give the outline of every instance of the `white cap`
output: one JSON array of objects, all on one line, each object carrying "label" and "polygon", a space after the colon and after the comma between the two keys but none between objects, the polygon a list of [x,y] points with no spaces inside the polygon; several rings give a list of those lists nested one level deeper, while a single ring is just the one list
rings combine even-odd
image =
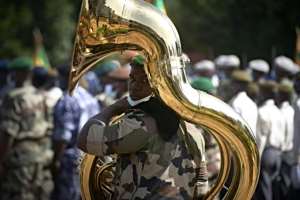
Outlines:
[{"label": "white cap", "polygon": [[250,61],[248,65],[250,69],[251,69],[262,72],[267,73],[268,73],[270,69],[269,64],[265,61],[261,59],[258,59]]},{"label": "white cap", "polygon": [[277,67],[293,74],[298,72],[299,70],[299,69],[293,61],[289,58],[285,56],[279,56],[274,59],[274,63],[276,67]]},{"label": "white cap", "polygon": [[203,60],[199,62],[198,62],[194,65],[194,69],[197,70],[215,70],[215,65],[212,61],[208,60]]},{"label": "white cap", "polygon": [[215,64],[219,67],[224,68],[238,68],[240,66],[240,62],[239,58],[235,55],[222,55],[218,56],[215,60]]}]

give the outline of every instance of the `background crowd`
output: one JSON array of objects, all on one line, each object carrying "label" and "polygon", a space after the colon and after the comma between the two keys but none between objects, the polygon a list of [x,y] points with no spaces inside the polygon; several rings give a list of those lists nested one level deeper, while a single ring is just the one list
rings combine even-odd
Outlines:
[{"label": "background crowd", "polygon": [[[67,63],[53,68],[48,68],[34,65],[31,58],[25,57],[19,57],[9,61],[2,60],[0,64],[1,77],[0,100],[0,188],[1,199],[35,199],[80,199],[79,171],[78,166],[82,156],[76,145],[78,131],[89,118],[128,93],[127,88],[127,81],[129,77],[130,68],[129,61],[136,52],[126,51],[121,55],[116,55],[98,64],[81,79],[71,97],[68,92],[68,78],[70,67]],[[293,199],[299,193],[300,181],[300,155],[299,150],[300,136],[299,129],[300,104],[298,95],[300,95],[300,79],[299,66],[286,56],[275,57],[272,69],[266,61],[259,59],[250,61],[247,66],[241,66],[237,55],[221,55],[212,60],[203,60],[186,66],[186,71],[192,87],[209,93],[221,99],[230,105],[244,119],[251,129],[257,143],[261,160],[261,169],[260,178],[254,199]],[[205,138],[206,152],[209,180],[212,185],[218,174],[220,166],[220,155],[217,144],[211,136],[203,133]]]}]

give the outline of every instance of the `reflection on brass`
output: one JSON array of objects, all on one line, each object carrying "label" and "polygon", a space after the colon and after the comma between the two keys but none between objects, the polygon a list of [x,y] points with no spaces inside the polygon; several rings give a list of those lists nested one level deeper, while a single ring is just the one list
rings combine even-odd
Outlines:
[{"label": "reflection on brass", "polygon": [[[195,90],[189,85],[185,72],[185,63],[183,58],[180,40],[176,29],[169,19],[151,5],[143,1],[137,0],[83,0],[75,41],[73,58],[70,76],[70,91],[73,90],[81,76],[90,69],[100,60],[115,52],[121,52],[125,50],[137,50],[146,57],[148,63],[145,69],[151,85],[156,95],[181,116],[185,120],[209,129],[218,142],[220,148],[222,160],[221,169],[217,182],[204,198],[213,200],[223,186],[229,174],[230,160],[233,160],[234,170],[233,179],[224,199],[251,199],[256,187],[259,174],[259,160],[257,148],[248,125],[226,104],[218,99],[203,92]],[[95,157],[87,156],[82,163],[81,180],[82,193],[83,199],[96,199],[97,181],[93,178],[98,175],[95,171]]]}]

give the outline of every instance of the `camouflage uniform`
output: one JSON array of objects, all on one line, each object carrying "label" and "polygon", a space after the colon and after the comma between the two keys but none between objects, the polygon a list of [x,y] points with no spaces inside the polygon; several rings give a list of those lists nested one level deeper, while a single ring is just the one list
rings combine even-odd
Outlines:
[{"label": "camouflage uniform", "polygon": [[144,112],[140,110],[133,110],[128,113],[116,124],[108,126],[104,126],[96,121],[89,128],[89,135],[87,138],[87,152],[100,156],[108,155],[114,153],[118,154],[115,177],[113,181],[114,189],[113,199],[182,199],[186,200],[192,198],[194,190],[196,165],[183,140],[179,132],[173,136],[169,141],[164,141],[155,129],[151,130],[147,130],[143,119],[149,118],[151,123],[155,123],[154,119]]},{"label": "camouflage uniform", "polygon": [[3,102],[0,114],[0,133],[9,136],[13,141],[12,145],[8,151],[2,163],[4,169],[3,173],[5,176],[1,175],[0,188],[0,200],[20,200],[43,199],[48,199],[51,191],[53,187],[51,173],[46,168],[50,163],[53,155],[50,149],[49,140],[46,136],[48,125],[45,116],[45,107],[43,95],[41,95],[32,85],[27,85],[21,88],[14,89],[8,93]]}]

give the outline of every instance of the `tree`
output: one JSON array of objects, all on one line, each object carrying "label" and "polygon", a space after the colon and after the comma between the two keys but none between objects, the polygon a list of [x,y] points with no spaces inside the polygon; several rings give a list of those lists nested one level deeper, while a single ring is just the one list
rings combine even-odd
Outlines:
[{"label": "tree", "polygon": [[26,1],[14,0],[8,1],[1,1],[0,4],[1,19],[0,24],[0,58],[13,58],[17,56],[24,55],[32,56],[33,50],[33,36],[32,32],[37,26],[43,35],[45,47],[50,58],[50,62],[54,65],[64,61],[70,57],[73,44],[74,31],[76,19],[74,12],[78,10],[79,1],[63,0],[56,1],[30,0]]},{"label": "tree", "polygon": [[276,56],[282,54],[293,57],[295,48],[296,38],[295,27],[300,25],[300,14],[298,10],[300,6],[300,2],[296,0],[289,0],[285,1],[277,0],[254,0],[250,1],[244,0],[225,0],[221,1],[215,0],[182,0],[174,1],[170,0],[166,2],[167,11],[170,17],[174,22],[180,34],[185,51],[198,51],[208,55],[212,51],[214,55],[234,53],[241,56],[245,56],[248,60],[254,58],[264,58],[270,61],[272,60],[272,56]]}]

